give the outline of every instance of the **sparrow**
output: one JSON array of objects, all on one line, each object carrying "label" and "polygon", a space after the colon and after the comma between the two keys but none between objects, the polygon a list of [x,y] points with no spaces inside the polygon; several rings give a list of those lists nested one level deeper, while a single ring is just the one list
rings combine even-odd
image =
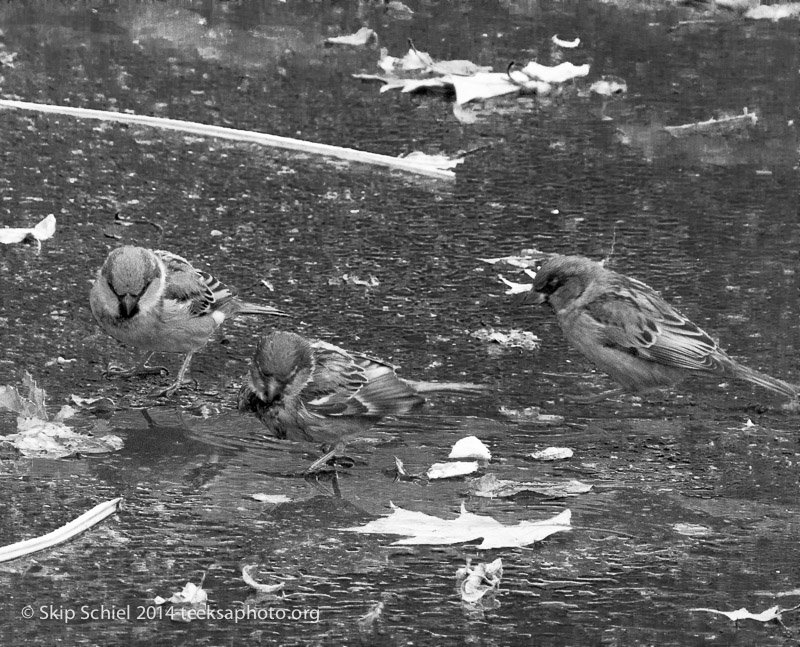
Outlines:
[{"label": "sparrow", "polygon": [[[122,246],[111,251],[99,271],[90,292],[90,309],[102,329],[120,342],[152,353],[157,351],[186,353],[174,383],[152,395],[171,395],[181,387],[193,354],[205,346],[213,332],[228,318],[243,314],[258,315],[289,316],[274,307],[249,303],[236,298],[228,288],[209,274],[196,269],[185,259],[169,252],[134,246]],[[129,371],[116,371],[117,374],[130,375],[154,371],[144,361],[139,367]]]},{"label": "sparrow", "polygon": [[654,290],[642,282],[605,268],[602,264],[580,256],[554,255],[544,261],[536,274],[530,291],[522,298],[524,302],[550,305],[569,343],[626,389],[635,392],[671,386],[693,373],[716,374],[748,381],[793,399],[798,397],[798,387],[751,369],[735,361],[703,330],[673,308]]},{"label": "sparrow", "polygon": [[306,471],[310,473],[340,453],[348,439],[370,428],[385,416],[403,415],[417,408],[425,402],[424,395],[433,393],[478,394],[489,390],[485,386],[467,383],[420,382],[397,377],[396,367],[381,360],[348,351],[324,341],[310,340],[292,332],[277,331],[263,334],[259,340],[249,370],[239,391],[238,406],[240,412],[254,414],[274,436],[280,439],[311,441],[336,446]]}]

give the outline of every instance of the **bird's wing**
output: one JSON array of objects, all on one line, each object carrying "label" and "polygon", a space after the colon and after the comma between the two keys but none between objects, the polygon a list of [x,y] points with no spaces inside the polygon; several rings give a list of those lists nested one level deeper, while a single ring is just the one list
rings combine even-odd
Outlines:
[{"label": "bird's wing", "polygon": [[199,316],[211,313],[232,297],[230,290],[210,274],[195,269],[188,260],[175,254],[161,250],[154,251],[164,263],[166,268],[166,282],[164,298],[172,300],[186,307],[192,315]]},{"label": "bird's wing", "polygon": [[346,415],[356,415],[367,412],[355,396],[368,380],[362,368],[347,351],[326,342],[317,341],[312,344],[312,357],[313,371],[300,396],[310,412],[323,416]]},{"label": "bird's wing", "polygon": [[627,277],[620,277],[613,289],[602,290],[585,307],[587,312],[603,329],[603,341],[635,355],[659,363],[684,369],[704,371],[713,370],[725,356],[716,343],[709,335],[669,305],[653,290],[643,283]]},{"label": "bird's wing", "polygon": [[394,365],[363,355],[349,353],[333,345],[318,341],[313,344],[314,373],[304,389],[303,397],[310,412],[328,416],[359,416],[376,418],[404,413],[425,400],[410,385],[396,376]]}]

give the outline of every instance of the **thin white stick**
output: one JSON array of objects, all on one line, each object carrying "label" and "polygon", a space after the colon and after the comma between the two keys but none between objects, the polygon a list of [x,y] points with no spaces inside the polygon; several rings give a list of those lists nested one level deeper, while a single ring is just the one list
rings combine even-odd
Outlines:
[{"label": "thin white stick", "polygon": [[121,497],[104,502],[98,505],[62,527],[52,532],[42,536],[22,541],[0,548],[0,562],[8,561],[36,552],[40,551],[66,541],[81,533],[117,511]]},{"label": "thin white stick", "polygon": [[438,169],[416,163],[412,160],[373,153],[256,132],[202,124],[187,121],[124,113],[10,100],[0,100],[0,108],[11,108],[123,123],[129,123],[189,133],[197,135],[253,143],[284,149],[294,150],[357,162],[382,166],[442,179],[452,179],[456,176],[452,170]]}]

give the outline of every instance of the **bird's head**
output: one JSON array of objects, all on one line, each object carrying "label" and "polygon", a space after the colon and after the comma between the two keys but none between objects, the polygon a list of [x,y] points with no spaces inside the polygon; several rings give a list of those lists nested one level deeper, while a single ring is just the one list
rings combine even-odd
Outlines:
[{"label": "bird's head", "polygon": [[562,305],[580,296],[595,277],[604,270],[601,264],[581,256],[568,256],[558,255],[550,258],[544,262],[535,277],[532,288],[524,297],[524,302],[536,304],[549,303],[554,309],[559,310]]},{"label": "bird's head", "polygon": [[118,316],[122,319],[129,319],[138,313],[142,307],[158,300],[164,281],[164,269],[153,252],[142,247],[124,246],[111,251],[98,274],[98,281],[102,281],[118,302]]},{"label": "bird's head", "polygon": [[262,336],[258,343],[251,365],[249,378],[252,390],[260,400],[268,404],[280,401],[289,386],[301,381],[304,385],[313,367],[311,345],[305,338],[294,333],[283,331],[275,331]]}]

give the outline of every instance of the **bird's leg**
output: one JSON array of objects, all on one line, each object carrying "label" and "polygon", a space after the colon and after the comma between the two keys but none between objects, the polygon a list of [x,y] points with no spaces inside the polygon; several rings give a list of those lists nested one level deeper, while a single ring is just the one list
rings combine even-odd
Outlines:
[{"label": "bird's leg", "polygon": [[306,475],[321,471],[326,466],[331,466],[335,469],[337,463],[341,463],[346,468],[352,467],[357,461],[343,452],[345,451],[346,443],[344,440],[340,440],[328,451],[311,465],[305,472]]},{"label": "bird's leg", "polygon": [[341,492],[339,485],[338,474],[334,467],[329,473],[330,474],[331,488],[330,490],[322,484],[319,477],[323,471],[312,472],[306,472],[304,475],[305,480],[326,495],[331,495],[337,498],[342,498]]},{"label": "bird's leg", "polygon": [[148,366],[148,362],[154,353],[150,352],[142,362],[131,368],[127,369],[110,362],[104,372],[107,377],[129,377],[143,375],[160,375],[162,372],[168,375],[169,371],[165,366]]},{"label": "bird's leg", "polygon": [[162,397],[160,396],[170,397],[184,385],[184,378],[187,371],[193,355],[193,351],[187,352],[187,354],[180,368],[176,379],[173,383],[166,387],[152,391],[149,395],[152,397]]}]

